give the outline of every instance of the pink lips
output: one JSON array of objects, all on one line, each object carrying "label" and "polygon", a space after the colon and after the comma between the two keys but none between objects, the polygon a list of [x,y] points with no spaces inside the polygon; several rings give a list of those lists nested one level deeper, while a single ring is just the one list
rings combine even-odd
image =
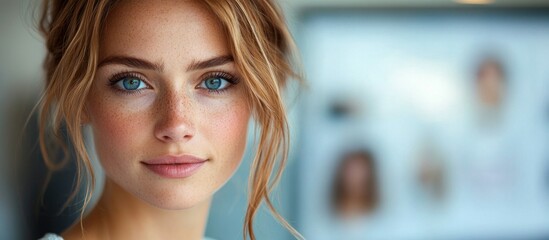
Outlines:
[{"label": "pink lips", "polygon": [[183,178],[188,177],[192,175],[199,170],[199,168],[208,160],[188,155],[184,155],[182,156],[165,156],[156,158],[141,162],[143,164],[150,170],[155,173],[163,177],[170,178]]}]

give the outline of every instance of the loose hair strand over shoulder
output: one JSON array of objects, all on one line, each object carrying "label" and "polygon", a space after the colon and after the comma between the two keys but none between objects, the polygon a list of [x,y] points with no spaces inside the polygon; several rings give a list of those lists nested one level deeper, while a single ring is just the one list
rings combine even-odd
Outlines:
[{"label": "loose hair strand over shoulder", "polygon": [[254,116],[259,125],[260,131],[260,137],[254,160],[252,164],[249,181],[249,204],[245,219],[244,232],[244,239],[248,234],[251,239],[255,239],[253,227],[253,218],[263,201],[276,219],[298,239],[304,239],[275,209],[269,195],[280,179],[287,161],[289,144],[289,131],[284,104],[281,91],[290,77],[300,80],[299,74],[296,74],[291,65],[290,56],[295,47],[281,12],[273,1],[265,0],[255,1],[235,0],[233,1],[206,1],[210,7],[219,18],[227,34],[231,39],[230,46],[239,70],[248,84],[248,98],[254,110]]},{"label": "loose hair strand over shoulder", "polygon": [[[78,1],[44,0],[42,4],[42,12],[38,28],[46,40],[47,53],[44,64],[46,75],[46,87],[39,103],[39,134],[40,148],[46,165],[52,170],[58,170],[66,164],[70,156],[68,149],[69,144],[76,154],[77,174],[75,188],[66,202],[65,207],[75,198],[77,191],[81,186],[83,177],[86,177],[86,193],[81,212],[82,219],[84,210],[90,201],[95,181],[95,177],[85,145],[81,122],[84,117],[85,101],[90,90],[95,75],[99,46],[99,37],[102,25],[112,1]],[[58,163],[53,160],[58,154],[54,151],[55,147],[62,149],[64,159]],[[86,171],[86,176],[81,172]]]}]

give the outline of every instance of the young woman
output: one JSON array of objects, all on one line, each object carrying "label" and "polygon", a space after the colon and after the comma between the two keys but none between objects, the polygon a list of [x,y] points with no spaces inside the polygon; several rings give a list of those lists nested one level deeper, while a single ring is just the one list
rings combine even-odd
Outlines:
[{"label": "young woman", "polygon": [[268,195],[279,178],[286,162],[288,147],[288,129],[281,91],[289,77],[295,76],[288,57],[293,43],[280,11],[271,0],[131,1],[97,0],[91,1],[69,0],[45,0],[39,29],[45,36],[48,51],[45,63],[47,78],[45,91],[41,103],[41,149],[49,167],[58,168],[59,163],[52,153],[51,143],[69,141],[77,154],[77,161],[86,172],[88,187],[85,205],[89,202],[94,178],[87,149],[84,145],[82,128],[88,126],[91,130],[97,156],[106,175],[106,185],[98,203],[91,212],[60,235],[65,239],[203,239],[210,201],[213,195],[231,176],[240,164],[246,145],[248,123],[251,118],[256,121],[259,132],[256,154],[251,168],[249,202],[244,224],[244,237],[255,239],[252,218],[263,201],[278,219],[297,237],[302,237],[275,212]]}]

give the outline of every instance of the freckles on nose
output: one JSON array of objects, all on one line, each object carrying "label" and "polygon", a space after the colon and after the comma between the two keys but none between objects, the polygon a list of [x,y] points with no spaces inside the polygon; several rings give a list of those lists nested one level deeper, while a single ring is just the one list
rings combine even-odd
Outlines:
[{"label": "freckles on nose", "polygon": [[157,104],[155,104],[155,108],[157,116],[162,116],[171,118],[178,117],[189,114],[190,110],[192,110],[193,106],[194,105],[189,97],[183,92],[177,91],[178,92],[173,92],[167,93],[162,96],[157,100]]},{"label": "freckles on nose", "polygon": [[169,140],[172,141],[178,141],[183,139],[192,137],[194,133],[193,115],[195,104],[192,103],[191,99],[183,94],[172,93],[166,95],[158,100],[154,107],[153,116],[156,119],[155,134],[157,138],[163,141]]}]

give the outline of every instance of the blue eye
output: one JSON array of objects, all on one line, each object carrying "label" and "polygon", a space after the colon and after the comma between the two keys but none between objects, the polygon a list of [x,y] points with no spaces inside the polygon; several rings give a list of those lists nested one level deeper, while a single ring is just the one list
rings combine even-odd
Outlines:
[{"label": "blue eye", "polygon": [[125,77],[119,80],[115,83],[118,88],[122,90],[133,91],[141,89],[147,88],[147,86],[145,82],[135,77]]},{"label": "blue eye", "polygon": [[207,89],[211,91],[217,91],[222,90],[228,87],[230,83],[229,80],[226,79],[221,77],[210,77],[212,78],[208,78],[201,83],[201,87]]}]

